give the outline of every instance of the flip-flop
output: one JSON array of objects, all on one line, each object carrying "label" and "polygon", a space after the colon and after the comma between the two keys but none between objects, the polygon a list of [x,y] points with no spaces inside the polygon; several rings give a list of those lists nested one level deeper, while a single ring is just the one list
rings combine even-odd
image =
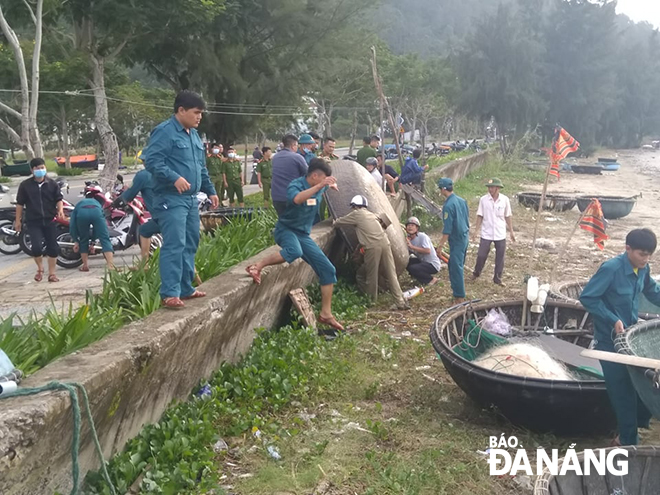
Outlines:
[{"label": "flip-flop", "polygon": [[34,277],[35,282],[39,282],[43,280],[43,275],[44,271],[42,270],[38,270]]},{"label": "flip-flop", "polygon": [[59,282],[59,278],[55,275],[53,274],[48,276],[48,282]]},{"label": "flip-flop", "polygon": [[334,318],[334,316],[330,318],[325,318],[319,315],[317,319],[319,323],[327,325],[339,331],[345,331],[344,327]]},{"label": "flip-flop", "polygon": [[181,299],[177,297],[167,297],[162,300],[162,303],[163,307],[170,309],[177,309],[175,310],[181,309],[185,307],[185,305]]},{"label": "flip-flop", "polygon": [[191,299],[204,297],[207,295],[206,292],[195,290],[191,295],[187,296],[181,297],[181,300],[189,300]]},{"label": "flip-flop", "polygon": [[257,269],[256,265],[251,265],[247,267],[246,266],[246,271],[252,278],[255,284],[260,284],[261,282],[261,270]]},{"label": "flip-flop", "polygon": [[85,267],[81,266],[79,269],[79,271],[84,272],[89,272],[89,267]]}]

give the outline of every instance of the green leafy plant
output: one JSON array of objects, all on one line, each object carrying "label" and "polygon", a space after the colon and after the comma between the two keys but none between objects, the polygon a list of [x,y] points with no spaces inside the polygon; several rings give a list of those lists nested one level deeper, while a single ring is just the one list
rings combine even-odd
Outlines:
[{"label": "green leafy plant", "polygon": [[[346,371],[346,367],[335,351],[340,342],[330,343],[318,338],[313,331],[292,324],[271,332],[259,329],[250,351],[239,364],[224,363],[207,384],[195,392],[189,401],[172,406],[157,424],[146,426],[137,437],[130,441],[124,452],[115,456],[110,462],[108,467],[113,483],[120,493],[125,493],[139,476],[144,475],[140,485],[141,493],[180,493],[194,489],[202,491],[216,487],[220,474],[214,461],[213,443],[221,436],[238,435],[256,428],[271,438],[277,438],[281,426],[274,420],[274,414],[284,409],[294,400],[300,401],[328,386]],[[98,472],[87,475],[87,493],[110,494],[109,489]],[[315,446],[320,453],[325,449],[327,443]]]},{"label": "green leafy plant", "polygon": [[[101,291],[97,294],[87,293],[86,304],[78,308],[71,305],[66,309],[61,309],[53,305],[43,316],[33,313],[23,320],[14,315],[0,321],[0,345],[17,367],[29,375],[58,357],[82,348],[104,337],[124,324],[147,316],[161,306],[158,252],[139,270],[111,271],[106,273]],[[196,266],[202,280],[207,280],[261,251],[272,244],[271,232],[276,220],[274,212],[266,212],[250,220],[244,217],[236,218],[214,233],[202,235],[196,259]]]}]

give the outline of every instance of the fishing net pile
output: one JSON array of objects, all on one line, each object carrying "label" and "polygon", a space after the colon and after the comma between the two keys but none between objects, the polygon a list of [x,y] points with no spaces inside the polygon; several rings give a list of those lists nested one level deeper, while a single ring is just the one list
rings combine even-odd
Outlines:
[{"label": "fishing net pile", "polygon": [[473,362],[477,365],[498,372],[525,377],[558,380],[575,380],[575,378],[562,363],[552,358],[546,351],[535,345],[528,342],[517,342],[493,347],[476,358]]}]

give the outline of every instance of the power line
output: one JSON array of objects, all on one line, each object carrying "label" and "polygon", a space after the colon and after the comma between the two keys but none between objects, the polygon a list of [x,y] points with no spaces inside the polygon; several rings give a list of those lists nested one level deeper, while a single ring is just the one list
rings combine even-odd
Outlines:
[{"label": "power line", "polygon": [[[258,116],[315,116],[317,113],[293,112],[288,113],[252,112],[228,111],[224,110],[208,110],[205,112],[210,114],[231,115]],[[140,102],[113,97],[105,96],[106,100],[111,101],[135,105],[172,110],[172,106],[145,102]],[[39,94],[51,94],[71,96],[81,96],[96,97],[92,94],[83,93],[80,91],[92,91],[90,90],[60,91],[39,90]],[[8,89],[0,89],[0,92],[20,93],[22,90]]]},{"label": "power line", "polygon": [[[207,108],[206,113],[212,114],[229,115],[262,116],[315,116],[318,114],[312,111],[302,112],[299,106],[289,105],[254,104],[242,103],[228,103],[207,103]],[[94,94],[90,94],[94,89],[78,89],[74,90],[57,91],[51,90],[40,90],[39,94],[51,94],[71,96],[83,96],[94,97]],[[145,102],[140,102],[107,96],[104,96],[105,100],[154,108],[171,109],[171,105],[160,104]],[[369,107],[350,107],[334,106],[333,110],[369,110]],[[14,89],[0,89],[0,92],[16,93],[20,93],[22,90]],[[267,112],[268,109],[277,109],[282,112],[290,109],[289,113],[275,113]],[[244,108],[252,112],[239,111]],[[253,112],[263,108],[264,112]],[[237,109],[237,111],[231,111],[228,109]]]}]

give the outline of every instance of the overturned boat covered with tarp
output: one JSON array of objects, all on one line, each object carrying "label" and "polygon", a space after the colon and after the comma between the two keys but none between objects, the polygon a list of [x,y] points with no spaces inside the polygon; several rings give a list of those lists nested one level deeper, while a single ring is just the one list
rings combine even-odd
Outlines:
[{"label": "overturned boat covered with tarp", "polygon": [[[512,423],[536,431],[567,435],[589,435],[610,433],[615,428],[615,421],[598,361],[580,356],[581,349],[590,347],[593,341],[593,325],[589,313],[579,304],[549,299],[540,313],[531,313],[528,305],[523,327],[523,300],[506,300],[493,302],[470,302],[451,307],[437,317],[430,331],[432,344],[453,380],[472,400],[485,407],[493,406]],[[554,362],[552,368],[563,367],[563,371],[541,369],[549,359],[538,360],[530,354],[516,355],[510,350],[501,351],[507,344],[520,344],[533,347],[546,352]],[[488,330],[486,323],[494,313],[509,322],[510,328],[508,336],[501,326],[496,329],[500,335]]]}]

